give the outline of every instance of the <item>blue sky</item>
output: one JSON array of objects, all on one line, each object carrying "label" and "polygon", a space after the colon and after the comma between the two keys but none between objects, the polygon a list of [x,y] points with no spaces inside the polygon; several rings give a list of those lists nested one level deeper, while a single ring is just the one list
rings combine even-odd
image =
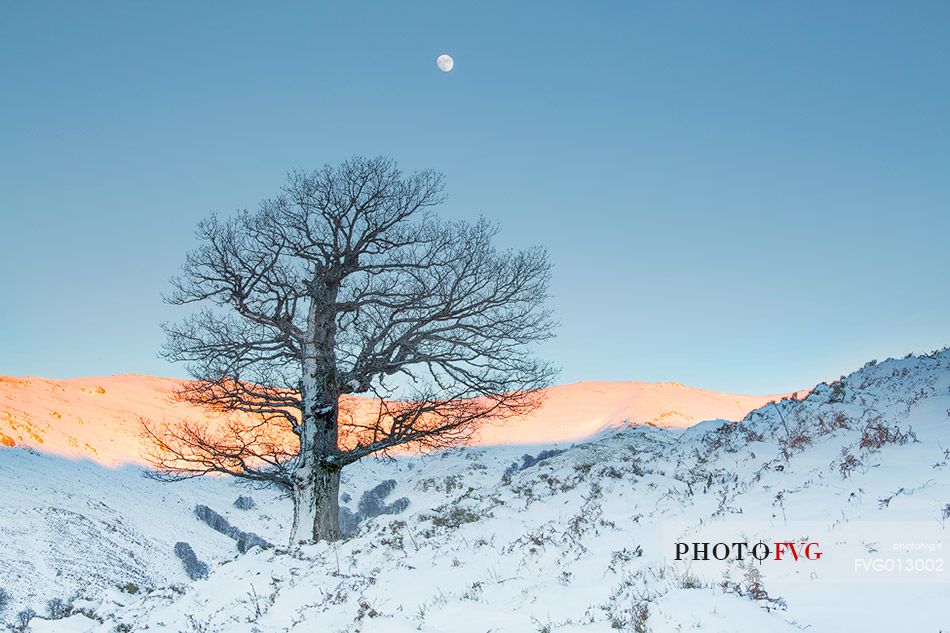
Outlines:
[{"label": "blue sky", "polygon": [[[563,326],[545,353],[564,368],[561,380],[675,380],[696,386],[752,393],[797,389],[854,369],[866,360],[950,345],[950,2],[633,2],[438,2],[2,3],[0,11],[0,374],[61,377],[132,372],[180,376],[184,370],[159,359],[160,322],[179,315],[159,297],[191,244],[191,229],[208,212],[250,207],[276,191],[289,169],[314,167],[355,154],[390,154],[407,169],[433,167],[445,172],[450,198],[442,212],[453,217],[489,216],[502,223],[504,245],[545,244],[555,264],[554,304]],[[433,62],[442,51],[455,56],[456,70],[440,74]]]}]

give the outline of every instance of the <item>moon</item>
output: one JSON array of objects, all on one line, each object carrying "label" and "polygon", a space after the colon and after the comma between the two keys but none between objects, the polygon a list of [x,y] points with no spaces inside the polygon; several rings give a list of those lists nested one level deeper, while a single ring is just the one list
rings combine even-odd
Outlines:
[{"label": "moon", "polygon": [[447,73],[451,71],[454,67],[454,59],[450,55],[446,54],[442,54],[437,57],[436,62],[437,67],[443,72]]}]

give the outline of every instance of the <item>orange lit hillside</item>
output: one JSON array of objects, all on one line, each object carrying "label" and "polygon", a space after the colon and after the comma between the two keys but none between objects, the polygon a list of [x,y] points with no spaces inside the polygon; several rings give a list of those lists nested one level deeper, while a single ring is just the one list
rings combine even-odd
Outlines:
[{"label": "orange lit hillside", "polygon": [[[156,422],[190,419],[220,423],[224,416],[172,399],[181,381],[140,375],[118,375],[105,377],[62,380],[0,377],[0,446],[25,446],[56,455],[90,459],[108,466],[143,462],[139,419],[143,417]],[[581,440],[607,428],[631,424],[654,424],[667,427],[685,427],[706,419],[740,420],[747,412],[764,404],[777,396],[750,396],[725,394],[668,383],[619,382],[615,383],[579,383],[553,387],[547,390],[544,405],[530,415],[483,427],[473,440],[473,444],[537,444]],[[358,400],[342,409],[354,408],[357,416],[362,403]]]}]

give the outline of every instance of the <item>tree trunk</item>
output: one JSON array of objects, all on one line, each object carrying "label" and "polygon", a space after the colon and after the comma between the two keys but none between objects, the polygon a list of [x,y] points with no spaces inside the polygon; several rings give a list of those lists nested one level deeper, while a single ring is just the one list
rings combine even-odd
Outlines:
[{"label": "tree trunk", "polygon": [[300,468],[294,476],[293,503],[294,510],[290,541],[292,545],[321,540],[335,540],[340,538],[341,534],[339,526],[339,499],[340,469],[329,469],[315,465],[315,468]]},{"label": "tree trunk", "polygon": [[293,475],[294,520],[291,532],[291,545],[318,540],[335,540],[341,537],[339,525],[339,494],[340,472],[338,436],[339,391],[335,350],[336,316],[331,307],[335,305],[339,285],[315,284],[310,288],[311,302],[307,319],[310,342],[304,346],[301,361],[301,418],[297,432],[300,443],[296,469]]},{"label": "tree trunk", "polygon": [[297,465],[293,477],[294,518],[291,533],[290,545],[319,540],[335,540],[340,538],[339,517],[339,490],[341,465],[338,461],[338,407],[339,395],[336,384],[335,361],[331,347],[322,353],[311,348],[303,359],[301,388],[302,402],[302,416],[298,431],[300,446]]}]

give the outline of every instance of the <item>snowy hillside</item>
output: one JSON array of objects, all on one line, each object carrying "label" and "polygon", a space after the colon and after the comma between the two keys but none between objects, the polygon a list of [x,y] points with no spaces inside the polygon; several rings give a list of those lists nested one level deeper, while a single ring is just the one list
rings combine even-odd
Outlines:
[{"label": "snowy hillside", "polygon": [[89,462],[72,461],[25,450],[0,451],[0,481],[4,481],[0,519],[0,579],[0,586],[13,596],[15,602],[7,610],[7,618],[28,605],[41,612],[48,598],[63,597],[80,589],[97,590],[128,583],[143,587],[188,582],[180,562],[170,553],[178,540],[193,543],[201,557],[215,564],[236,555],[235,542],[195,520],[192,509],[199,503],[213,506],[246,528],[274,538],[280,537],[286,508],[271,494],[252,492],[259,507],[252,511],[239,511],[231,503],[246,490],[222,479],[196,480],[170,485],[144,478],[139,468],[108,469]]},{"label": "snowy hillside", "polygon": [[[19,608],[28,604],[41,613],[46,600],[80,590],[67,618],[32,620],[33,631],[325,631],[404,632],[811,631],[937,631],[950,629],[945,543],[950,521],[950,349],[930,355],[870,364],[842,381],[819,386],[803,400],[787,399],[751,412],[740,423],[704,422],[685,431],[644,426],[606,431],[587,442],[542,454],[549,446],[476,447],[388,461],[367,461],[344,471],[345,505],[355,510],[360,493],[389,478],[397,482],[386,500],[408,499],[407,509],[363,521],[352,539],[287,551],[282,537],[287,506],[262,491],[249,492],[259,507],[241,511],[230,504],[242,491],[222,480],[159,485],[128,470],[112,470],[14,450],[1,452],[8,508],[0,528],[4,544],[3,575],[54,547],[59,568],[72,566],[59,587],[53,564],[36,572],[41,582],[22,577],[5,581]],[[773,559],[675,560],[676,544],[760,542],[796,544],[798,558]],[[194,518],[196,503],[208,504],[242,529],[256,532],[277,545],[238,553],[233,543]],[[128,573],[137,590],[75,586],[85,564],[94,570],[135,557]],[[171,549],[177,541],[187,541],[212,568],[210,578],[189,582]],[[62,531],[35,514],[36,498],[49,498],[62,493],[62,509],[75,513]],[[99,537],[113,525],[124,549],[100,552]],[[48,485],[71,477],[77,482],[58,492]],[[805,558],[802,546],[813,543],[821,558]]]},{"label": "snowy hillside", "polygon": [[[143,463],[139,420],[144,417],[157,422],[179,419],[205,420],[213,424],[224,416],[175,400],[173,396],[182,383],[178,380],[136,375],[120,375],[107,377],[58,380],[31,378],[0,377],[0,446],[26,446],[56,455],[86,459],[109,466]],[[703,420],[717,418],[736,420],[777,396],[753,396],[719,393],[672,383],[625,382],[621,383],[587,382],[548,388],[543,406],[529,415],[485,427],[473,441],[475,445],[524,444],[571,442],[587,438],[605,429],[635,424],[653,424],[666,427],[684,427]],[[354,398],[347,407],[358,413],[361,404],[372,407],[373,402]]]}]

